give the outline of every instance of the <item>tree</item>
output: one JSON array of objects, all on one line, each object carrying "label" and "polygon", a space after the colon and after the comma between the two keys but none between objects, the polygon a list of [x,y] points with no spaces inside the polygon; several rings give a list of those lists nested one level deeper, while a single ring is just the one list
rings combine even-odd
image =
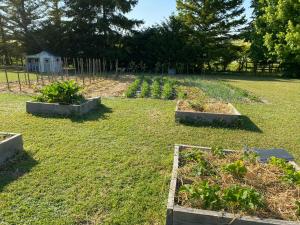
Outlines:
[{"label": "tree", "polygon": [[8,22],[10,26],[10,29],[13,34],[13,38],[24,46],[25,51],[32,48],[36,46],[40,46],[41,44],[38,38],[34,35],[34,31],[38,28],[44,17],[45,19],[47,9],[44,0],[4,0],[8,6],[7,11],[8,18]]},{"label": "tree", "polygon": [[217,60],[220,56],[220,52],[228,47],[232,39],[236,38],[246,22],[242,0],[190,0],[177,0],[177,8],[179,12],[179,17],[189,29],[190,36],[189,41],[197,50],[200,69],[202,69],[205,62],[207,62],[210,68],[210,61]]},{"label": "tree", "polygon": [[106,57],[117,58],[122,50],[123,47],[122,42],[122,38],[124,34],[131,32],[133,28],[141,23],[141,21],[128,19],[125,14],[131,11],[133,7],[137,4],[137,0],[104,0],[100,1],[94,0],[90,1],[82,0],[65,0],[66,14],[68,18],[67,22],[69,46],[67,50],[69,55],[80,55],[84,56],[97,57],[101,56]]},{"label": "tree", "polygon": [[[255,54],[260,54],[264,52],[269,61],[279,60],[288,73],[295,74],[300,71],[300,24],[299,26],[300,16],[299,12],[300,6],[300,2],[292,0],[260,0],[255,6],[256,15],[254,22],[254,28],[252,34],[252,43]],[[264,46],[259,48],[255,49],[256,46]],[[262,47],[265,51],[259,51]]]}]

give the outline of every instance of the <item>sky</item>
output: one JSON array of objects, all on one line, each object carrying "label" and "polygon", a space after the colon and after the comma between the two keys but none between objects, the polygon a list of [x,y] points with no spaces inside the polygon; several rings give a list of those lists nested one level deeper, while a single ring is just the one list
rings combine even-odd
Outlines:
[{"label": "sky", "polygon": [[[144,27],[146,27],[159,23],[169,17],[172,13],[176,11],[176,0],[139,0],[139,3],[129,15],[130,18],[134,18],[142,20],[145,22]],[[246,9],[247,13],[247,17],[250,18],[251,14],[250,3],[251,0],[244,0],[244,5]]]}]

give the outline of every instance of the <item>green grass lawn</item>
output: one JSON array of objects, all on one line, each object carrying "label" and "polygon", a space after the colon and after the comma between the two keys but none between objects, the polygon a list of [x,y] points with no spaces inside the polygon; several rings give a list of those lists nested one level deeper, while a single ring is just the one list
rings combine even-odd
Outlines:
[{"label": "green grass lawn", "polygon": [[268,104],[235,102],[235,106],[242,114],[247,115],[260,131],[248,129],[243,130],[207,127],[200,127],[179,125],[174,122],[175,101],[168,101],[148,99],[103,99],[104,108],[81,120],[57,118],[47,118],[32,116],[25,113],[25,102],[31,97],[8,94],[0,94],[0,131],[18,132],[24,135],[26,154],[7,166],[0,169],[0,224],[138,224],[164,224],[167,197],[172,166],[174,143],[208,146],[219,146],[232,149],[241,149],[245,146],[266,148],[283,147],[290,151],[300,163],[300,115],[300,84],[299,80],[250,79],[233,78],[225,80],[229,84],[246,90],[268,101]]},{"label": "green grass lawn", "polygon": [[[18,77],[17,72],[13,72],[9,71],[8,70],[7,75],[9,82],[14,82],[18,81]],[[7,82],[5,72],[1,70],[0,71],[0,83],[5,83]],[[25,75],[24,72],[20,72],[19,74],[21,83],[22,82],[26,82],[25,81],[26,78],[27,81],[28,77],[25,78]],[[31,73],[29,74],[30,80],[36,80],[36,75]]]}]

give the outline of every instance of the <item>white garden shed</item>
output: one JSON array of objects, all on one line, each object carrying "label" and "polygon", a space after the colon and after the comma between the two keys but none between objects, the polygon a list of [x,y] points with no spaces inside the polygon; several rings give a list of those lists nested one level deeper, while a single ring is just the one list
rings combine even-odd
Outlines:
[{"label": "white garden shed", "polygon": [[28,55],[26,58],[26,68],[28,72],[51,73],[59,73],[63,71],[62,61],[61,57],[57,56],[54,55],[46,51],[43,51],[39,53],[34,55]]}]

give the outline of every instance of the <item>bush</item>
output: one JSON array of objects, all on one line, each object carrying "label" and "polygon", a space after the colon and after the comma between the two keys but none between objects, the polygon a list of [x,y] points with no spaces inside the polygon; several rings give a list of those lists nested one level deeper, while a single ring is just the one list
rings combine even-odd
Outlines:
[{"label": "bush", "polygon": [[78,104],[82,103],[85,99],[81,93],[81,88],[76,82],[72,81],[65,81],[63,82],[56,82],[46,86],[40,90],[40,95],[35,98],[36,101],[41,102],[55,103],[66,104]]},{"label": "bush", "polygon": [[142,84],[141,93],[141,97],[144,98],[149,97],[150,95],[150,86],[148,82],[148,81],[145,80]]},{"label": "bush", "polygon": [[126,92],[125,91],[125,96],[128,98],[132,98],[136,97],[137,92],[139,88],[141,81],[140,79],[136,79],[128,88]]},{"label": "bush", "polygon": [[174,88],[172,84],[172,83],[167,81],[164,85],[163,87],[162,96],[163,99],[170,100],[174,98]]},{"label": "bush", "polygon": [[160,98],[161,94],[160,82],[158,80],[154,80],[153,85],[152,83],[151,93],[152,97],[158,99]]}]

